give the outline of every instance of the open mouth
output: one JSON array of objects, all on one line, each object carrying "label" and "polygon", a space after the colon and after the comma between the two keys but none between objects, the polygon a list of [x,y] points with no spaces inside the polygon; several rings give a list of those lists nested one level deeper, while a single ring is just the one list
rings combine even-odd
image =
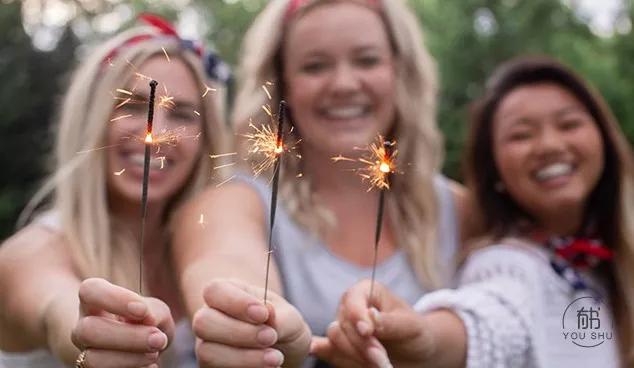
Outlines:
[{"label": "open mouth", "polygon": [[323,116],[326,118],[336,120],[343,120],[356,119],[365,117],[369,115],[370,109],[370,105],[350,105],[348,106],[334,107],[322,109],[321,111]]},{"label": "open mouth", "polygon": [[[150,166],[149,164],[151,170],[160,170],[168,168],[173,164],[173,160],[165,156],[157,156],[155,157],[151,157],[150,162]],[[125,155],[125,159],[133,165],[139,167],[143,167],[145,158],[144,154],[138,153],[133,153]]]},{"label": "open mouth", "polygon": [[535,180],[542,182],[551,180],[571,175],[575,171],[575,166],[569,163],[554,163],[537,170],[534,174]]}]

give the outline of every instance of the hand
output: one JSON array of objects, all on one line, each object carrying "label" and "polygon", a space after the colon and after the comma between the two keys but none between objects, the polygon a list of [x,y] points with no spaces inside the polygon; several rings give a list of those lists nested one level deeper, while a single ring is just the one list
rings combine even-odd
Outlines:
[{"label": "hand", "polygon": [[174,323],[169,307],[159,299],[142,297],[127,289],[114,285],[103,279],[91,278],[82,282],[79,289],[80,309],[80,316],[72,333],[72,341],[81,350],[86,352],[86,366],[93,368],[126,368],[153,367],[158,361],[159,355],[167,346],[173,335]]},{"label": "hand", "polygon": [[298,311],[281,297],[270,291],[268,293],[269,299],[267,305],[263,303],[263,289],[254,287],[237,280],[214,280],[206,288],[203,295],[206,305],[196,312],[193,319],[193,329],[198,339],[196,353],[201,367],[274,367],[299,365],[308,354],[311,332]]},{"label": "hand", "polygon": [[393,295],[382,285],[375,283],[371,304],[369,300],[370,280],[365,280],[355,285],[343,295],[338,312],[337,322],[330,326],[327,335],[329,339],[314,339],[311,352],[321,359],[329,361],[336,365],[342,365],[342,362],[354,362],[363,366],[380,367],[408,367],[420,366],[428,360],[433,349],[433,340],[427,332],[423,316],[417,313],[404,301]]}]

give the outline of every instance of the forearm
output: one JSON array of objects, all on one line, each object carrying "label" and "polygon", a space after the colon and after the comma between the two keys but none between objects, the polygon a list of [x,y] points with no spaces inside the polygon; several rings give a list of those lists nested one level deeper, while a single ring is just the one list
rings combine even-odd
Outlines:
[{"label": "forearm", "polygon": [[446,368],[462,368],[466,366],[467,343],[467,336],[465,327],[461,319],[453,312],[449,310],[439,310],[423,314],[422,319],[422,324],[425,330],[423,338],[428,339],[429,348],[426,352],[425,367]]},{"label": "forearm", "polygon": [[53,354],[64,363],[70,364],[74,363],[80,351],[73,343],[71,337],[72,331],[78,320],[79,316],[79,306],[78,291],[74,289],[67,291],[61,292],[52,300],[48,304],[44,312],[42,328],[48,347]]}]

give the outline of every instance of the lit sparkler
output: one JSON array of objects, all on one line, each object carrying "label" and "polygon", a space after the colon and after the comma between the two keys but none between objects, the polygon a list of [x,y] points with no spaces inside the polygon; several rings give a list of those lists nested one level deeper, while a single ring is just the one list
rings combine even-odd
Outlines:
[{"label": "lit sparkler", "polygon": [[247,136],[248,140],[252,143],[249,153],[257,153],[262,154],[265,158],[255,169],[256,175],[265,170],[273,167],[273,176],[271,190],[271,198],[270,207],[269,226],[268,249],[265,279],[264,300],[265,304],[267,299],[270,264],[272,252],[272,238],[276,212],[281,160],[285,149],[283,137],[283,133],[284,121],[286,117],[286,101],[281,101],[279,105],[278,115],[277,117],[278,121],[277,132],[273,133],[270,127],[264,126],[260,129],[252,126],[256,131],[255,133]]},{"label": "lit sparkler", "polygon": [[366,153],[360,158],[356,159],[347,158],[340,155],[331,159],[335,162],[344,161],[355,161],[366,165],[355,170],[363,180],[369,182],[370,186],[369,191],[375,188],[380,189],[375,233],[373,262],[369,300],[372,300],[377,265],[378,247],[381,236],[383,220],[385,196],[386,191],[390,189],[390,179],[393,173],[397,172],[395,161],[398,152],[395,148],[396,142],[385,140],[380,134],[376,141],[372,143],[365,149]]},{"label": "lit sparkler", "polygon": [[152,134],[153,126],[154,104],[156,87],[159,83],[154,80],[149,81],[150,91],[148,106],[148,118],[146,128],[144,160],[144,167],[142,187],[142,193],[141,204],[142,208],[141,221],[140,257],[139,270],[139,293],[143,294],[142,284],[143,286],[143,254],[144,248],[145,226],[147,211],[147,200],[149,179],[150,161],[150,149],[153,143],[153,138]]}]

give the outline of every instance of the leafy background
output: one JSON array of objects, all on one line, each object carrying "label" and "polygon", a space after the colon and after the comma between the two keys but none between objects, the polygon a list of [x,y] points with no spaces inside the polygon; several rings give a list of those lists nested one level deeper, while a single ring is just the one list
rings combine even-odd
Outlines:
[{"label": "leafy background", "polygon": [[[0,0],[0,240],[13,232],[18,214],[47,171],[56,109],[68,79],[68,73],[92,44],[133,23],[135,14],[144,11],[156,12],[175,22],[184,36],[196,36],[202,38],[232,64],[236,63],[242,35],[258,11],[266,4],[266,0],[26,0],[20,1]],[[632,0],[408,0],[425,28],[427,45],[437,61],[441,77],[441,101],[438,120],[445,135],[446,148],[445,173],[459,180],[459,160],[465,129],[468,103],[481,93],[487,74],[500,62],[522,53],[543,53],[552,55],[572,66],[586,77],[603,93],[619,120],[630,142],[634,142],[634,36],[631,26],[634,15]]]}]

